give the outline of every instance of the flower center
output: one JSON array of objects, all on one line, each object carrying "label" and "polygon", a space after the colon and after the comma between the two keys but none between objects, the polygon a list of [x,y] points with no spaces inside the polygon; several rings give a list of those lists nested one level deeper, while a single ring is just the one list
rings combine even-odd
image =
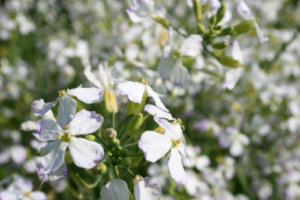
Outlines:
[{"label": "flower center", "polygon": [[163,134],[165,133],[165,130],[161,127],[157,127],[154,131],[158,133]]},{"label": "flower center", "polygon": [[70,132],[65,132],[67,133],[59,133],[58,138],[60,140],[65,142],[69,142],[71,138],[71,136]]},{"label": "flower center", "polygon": [[181,142],[182,144],[182,139],[175,140],[173,139],[171,140],[174,147],[177,147]]},{"label": "flower center", "polygon": [[64,96],[65,94],[65,90],[59,90],[58,92],[59,96]]},{"label": "flower center", "polygon": [[141,83],[145,85],[148,85],[148,82],[146,80],[142,79]]},{"label": "flower center", "polygon": [[30,192],[27,192],[22,195],[25,197],[30,197]]}]

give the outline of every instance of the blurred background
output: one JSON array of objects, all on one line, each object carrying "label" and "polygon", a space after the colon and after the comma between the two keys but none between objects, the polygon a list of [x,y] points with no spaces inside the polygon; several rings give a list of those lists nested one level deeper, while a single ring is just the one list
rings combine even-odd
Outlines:
[{"label": "blurred background", "polygon": [[[77,87],[81,84],[90,86],[83,74],[84,67],[89,64],[96,67],[100,61],[106,60],[114,77],[122,79],[135,80],[145,79],[158,91],[165,96],[163,100],[173,115],[181,119],[184,123],[189,156],[195,159],[195,166],[187,170],[191,181],[185,187],[176,185],[174,199],[219,199],[285,199],[296,200],[300,198],[300,51],[300,4],[298,0],[253,0],[245,1],[251,9],[260,27],[269,41],[262,44],[252,32],[233,38],[238,42],[242,52],[245,69],[233,89],[225,89],[223,86],[225,75],[229,69],[204,52],[199,55],[192,64],[184,65],[188,72],[188,78],[177,75],[163,79],[158,71],[166,44],[163,37],[167,29],[155,22],[139,24],[133,23],[125,11],[132,3],[131,1],[85,0],[68,1],[64,0],[0,0],[0,9],[0,181],[0,191],[9,181],[11,176],[19,174],[33,181],[37,190],[40,183],[36,174],[34,158],[38,153],[40,145],[28,130],[28,123],[21,125],[24,121],[31,120],[36,121],[30,110],[33,100],[42,98],[47,102],[56,100],[58,90]],[[176,0],[156,0],[155,4],[172,25],[182,32],[193,33],[197,22],[188,1]],[[67,182],[54,186],[47,184],[43,190],[50,199],[72,199],[71,189],[67,190]],[[236,12],[236,6],[239,1],[223,0],[231,19],[223,26],[231,26],[243,20]],[[163,174],[165,163],[150,166],[148,174],[159,179]],[[167,196],[169,188],[162,188]],[[202,1],[203,6],[212,2]],[[174,43],[181,43],[175,38]],[[238,147],[231,147],[238,142]],[[181,84],[176,84],[179,79]]]}]

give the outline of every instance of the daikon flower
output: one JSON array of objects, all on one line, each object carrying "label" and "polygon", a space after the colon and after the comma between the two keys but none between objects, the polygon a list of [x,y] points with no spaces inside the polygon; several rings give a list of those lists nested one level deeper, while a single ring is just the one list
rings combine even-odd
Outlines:
[{"label": "daikon flower", "polygon": [[50,143],[43,149],[47,154],[37,158],[37,165],[39,174],[47,175],[60,169],[63,165],[65,152],[68,146],[71,155],[76,166],[88,169],[93,168],[104,155],[104,151],[101,145],[95,142],[87,140],[76,136],[80,135],[84,135],[92,133],[99,129],[103,122],[103,117],[100,115],[90,111],[82,110],[75,114],[77,104],[75,100],[67,96],[62,96],[59,101],[57,122],[51,119],[42,119],[38,121],[38,128],[34,135],[34,136],[41,141],[46,141]]},{"label": "daikon flower", "polygon": [[168,110],[164,105],[160,98],[161,95],[155,92],[147,83],[148,82],[143,81],[143,83],[136,82],[130,81],[124,81],[126,82],[119,83],[117,87],[121,92],[122,95],[126,95],[130,101],[141,104],[143,100],[145,94],[153,99],[155,103],[155,105],[164,111],[168,112]]},{"label": "daikon flower", "polygon": [[172,178],[179,184],[186,184],[186,175],[183,166],[183,161],[186,157],[185,152],[184,138],[180,124],[177,122],[170,122],[164,119],[155,118],[156,123],[164,130],[164,133],[160,133],[153,131],[147,131],[143,133],[139,141],[139,147],[144,153],[146,160],[150,162],[155,162],[163,157],[170,151],[168,163],[168,167]]},{"label": "daikon flower", "polygon": [[84,88],[83,89],[81,85],[79,87],[72,89],[68,89],[67,91],[63,90],[60,90],[59,93],[60,96],[54,101],[52,102],[45,103],[43,99],[36,100],[32,103],[31,110],[32,113],[37,116],[45,115],[52,107],[56,105],[59,100],[65,96],[73,96],[77,98],[81,101],[85,103],[90,104],[100,102],[103,100],[103,94],[101,90],[97,88]]},{"label": "daikon flower", "polygon": [[[129,190],[127,185],[126,182],[121,179],[115,179],[110,181],[102,187],[100,194],[101,195],[101,199],[106,200],[129,200]],[[160,187],[157,185],[152,183],[151,179],[149,178],[144,178],[144,179],[137,181],[134,186],[134,196],[135,200],[153,200],[158,199],[161,193]]]},{"label": "daikon flower", "polygon": [[6,190],[4,190],[0,191],[0,199],[3,200],[21,200],[19,199],[26,200],[47,200],[47,198],[45,194],[43,192],[39,191],[31,191],[33,190],[33,186],[31,182],[19,176],[17,176],[15,180],[10,184]]},{"label": "daikon flower", "polygon": [[[238,5],[237,8],[237,10],[238,14],[242,16],[243,18],[248,20],[253,19],[255,21],[257,20],[251,11],[248,6],[245,2],[246,1],[241,0]],[[269,41],[269,38],[265,36],[261,29],[260,28],[256,22],[255,24],[256,32],[258,37],[260,41],[261,42],[265,42]]]}]

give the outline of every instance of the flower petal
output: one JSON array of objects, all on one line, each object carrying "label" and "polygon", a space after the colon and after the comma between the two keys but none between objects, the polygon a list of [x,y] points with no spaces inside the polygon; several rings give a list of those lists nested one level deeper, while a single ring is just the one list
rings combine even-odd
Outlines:
[{"label": "flower petal", "polygon": [[61,142],[59,141],[55,141],[51,143],[51,148],[52,148],[49,153],[44,156],[40,157],[37,157],[36,161],[37,169],[39,175],[47,175],[57,170],[58,169],[63,165],[64,161],[65,151],[67,147],[67,143]]},{"label": "flower petal", "polygon": [[177,148],[172,148],[169,159],[168,163],[168,167],[172,178],[179,184],[185,184],[186,182],[186,174],[184,170],[182,162],[182,158]]},{"label": "flower petal", "polygon": [[47,200],[47,197],[43,192],[37,191],[30,193],[30,200]]},{"label": "flower petal", "polygon": [[159,186],[156,184],[154,184],[152,183],[150,178],[147,177],[143,179],[138,181],[134,186],[134,194],[135,200],[150,200],[159,199],[160,193],[161,195],[161,190]]},{"label": "flower petal", "polygon": [[91,70],[91,67],[86,67],[84,71],[84,73],[86,77],[93,85],[102,90],[104,89],[101,84],[99,80],[98,81],[96,77]]},{"label": "flower petal", "polygon": [[62,132],[62,128],[56,122],[51,119],[45,118],[46,119],[42,119],[37,122],[37,129],[35,133],[32,134],[39,140],[42,141],[49,141],[57,139],[59,133]]},{"label": "flower petal", "polygon": [[158,107],[150,104],[147,104],[144,108],[144,110],[155,117],[162,118],[170,120],[173,120],[174,119],[170,113],[165,111]]},{"label": "flower petal", "polygon": [[87,140],[83,138],[81,138],[71,137],[71,139],[69,145],[69,150],[72,157],[75,165],[83,168],[90,169],[94,167],[98,162],[100,160],[104,157],[104,151],[101,145],[95,142]]},{"label": "flower petal", "polygon": [[70,97],[66,96],[62,96],[59,100],[58,114],[57,119],[58,122],[61,127],[63,127],[67,125],[71,120],[76,111],[77,103],[75,100]]},{"label": "flower petal", "polygon": [[157,118],[155,117],[154,119],[158,125],[164,129],[165,131],[164,135],[165,135],[169,138],[176,139],[174,140],[181,139],[183,135],[182,133],[182,130],[179,123],[175,122],[171,123],[165,119]]},{"label": "flower petal", "polygon": [[57,101],[56,100],[52,102],[46,103],[45,103],[43,99],[38,99],[40,100],[36,100],[32,103],[31,108],[31,112],[36,116],[40,116],[46,114],[55,104],[56,106]]},{"label": "flower petal", "polygon": [[158,133],[153,131],[147,131],[143,133],[139,141],[139,148],[144,152],[145,158],[147,161],[151,162],[155,162],[161,158],[168,152],[172,145],[171,140],[163,134]]},{"label": "flower petal", "polygon": [[76,135],[89,134],[94,132],[100,128],[104,120],[103,118],[100,114],[96,114],[95,112],[85,110],[81,110],[75,115],[69,125],[69,129],[68,130],[72,135]]},{"label": "flower petal", "polygon": [[129,190],[127,185],[126,182],[120,179],[114,179],[105,184],[101,189],[100,195],[102,200],[129,200]]},{"label": "flower petal", "polygon": [[127,82],[120,83],[118,84],[118,88],[121,92],[122,95],[126,95],[130,101],[137,103],[141,103],[143,98],[144,93],[146,86],[143,84],[138,82],[126,81]]},{"label": "flower petal", "polygon": [[202,49],[202,37],[200,35],[192,34],[191,36],[184,40],[184,41],[180,49],[180,55],[185,56],[189,56],[194,57],[200,54],[200,53]]},{"label": "flower petal", "polygon": [[85,103],[90,104],[100,102],[103,100],[103,94],[102,90],[101,90],[97,88],[85,88],[79,87],[77,88],[68,90],[67,92],[69,95],[74,96],[80,100],[81,101]]},{"label": "flower petal", "polygon": [[155,105],[167,112],[168,112],[168,109],[165,107],[160,98],[161,95],[157,93],[154,91],[153,90],[149,85],[146,86],[147,92],[149,97],[152,97],[155,103]]},{"label": "flower petal", "polygon": [[244,149],[242,144],[238,141],[234,141],[236,142],[233,142],[230,148],[230,151],[231,155],[235,156],[239,156],[242,155],[243,151],[243,149]]}]

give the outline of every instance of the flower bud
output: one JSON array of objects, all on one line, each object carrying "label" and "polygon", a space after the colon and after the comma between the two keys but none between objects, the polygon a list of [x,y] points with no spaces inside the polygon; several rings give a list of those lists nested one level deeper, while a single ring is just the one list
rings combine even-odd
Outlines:
[{"label": "flower bud", "polygon": [[215,25],[217,21],[217,17],[214,15],[212,16],[211,16],[210,20],[209,20],[211,25],[214,26]]},{"label": "flower bud", "polygon": [[200,23],[197,24],[198,31],[202,34],[204,34],[206,31],[204,25]]},{"label": "flower bud", "polygon": [[221,55],[222,56],[218,57],[218,61],[222,64],[232,68],[237,68],[241,67],[244,68],[243,64],[242,64],[237,60],[236,60],[229,56]]},{"label": "flower bud", "polygon": [[119,144],[120,146],[120,143],[119,138],[118,140],[115,136],[112,141],[114,144],[118,146]]},{"label": "flower bud", "polygon": [[105,130],[104,134],[104,138],[116,138],[117,134],[117,131],[111,128],[109,128]]},{"label": "flower bud", "polygon": [[227,47],[228,46],[226,42],[220,42],[212,44],[212,47],[216,49],[223,49]]},{"label": "flower bud", "polygon": [[228,27],[222,30],[220,34],[219,35],[219,36],[223,36],[230,35],[232,33],[233,29],[231,26],[229,27]]},{"label": "flower bud", "polygon": [[220,22],[223,18],[226,10],[226,7],[222,4],[218,10],[216,15],[216,19],[217,19],[216,23]]},{"label": "flower bud", "polygon": [[99,173],[105,174],[107,170],[107,166],[103,163],[99,163],[96,167],[97,170],[101,172]]},{"label": "flower bud", "polygon": [[157,22],[161,24],[163,27],[168,28],[169,28],[170,24],[166,19],[162,18],[159,16],[155,16],[151,18],[153,19]]},{"label": "flower bud", "polygon": [[86,139],[91,141],[95,141],[96,139],[97,138],[93,135],[89,135],[85,136]]},{"label": "flower bud", "polygon": [[246,20],[242,22],[237,25],[234,26],[231,35],[234,37],[241,34],[248,32],[254,29],[255,29],[255,27],[254,20]]},{"label": "flower bud", "polygon": [[143,122],[143,117],[142,113],[139,113],[139,114],[132,116],[127,127],[126,131],[127,135],[132,136],[135,134],[142,124]]},{"label": "flower bud", "polygon": [[200,21],[202,18],[202,8],[200,0],[194,0],[193,3],[195,16],[196,16],[197,21]]},{"label": "flower bud", "polygon": [[106,110],[111,113],[117,113],[118,111],[118,107],[116,98],[115,94],[111,91],[107,91],[105,92],[104,93],[104,102]]}]

